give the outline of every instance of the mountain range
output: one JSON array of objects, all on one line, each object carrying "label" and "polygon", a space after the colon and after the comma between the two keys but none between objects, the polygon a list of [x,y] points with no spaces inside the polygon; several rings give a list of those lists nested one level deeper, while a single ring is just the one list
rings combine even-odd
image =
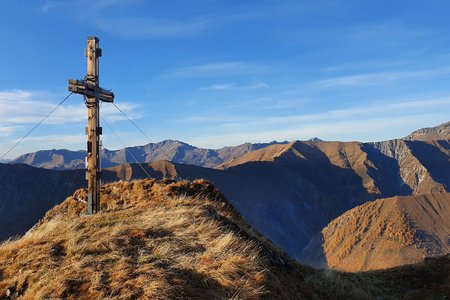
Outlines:
[{"label": "mountain range", "polygon": [[[346,264],[328,255],[326,249],[334,249],[324,236],[334,238],[328,231],[323,231],[334,220],[349,210],[373,200],[398,196],[410,196],[447,193],[450,189],[450,145],[449,122],[436,127],[419,130],[401,139],[370,143],[351,142],[299,141],[284,143],[259,144],[255,146],[247,145],[238,151],[231,147],[227,155],[221,154],[221,159],[216,161],[213,169],[192,164],[158,161],[142,164],[126,163],[103,170],[103,179],[108,182],[149,177],[193,180],[203,178],[213,183],[252,226],[285,250],[296,259],[316,265],[334,266],[346,270],[358,270],[350,263]],[[62,171],[39,169],[21,164],[0,165],[0,175],[3,168],[5,176],[14,175],[0,187],[0,227],[9,226],[6,221],[26,224],[13,226],[1,235],[3,239],[15,234],[22,234],[43,216],[44,212],[60,202],[76,188],[85,186],[83,170]],[[401,263],[386,261],[384,265],[359,265],[360,269],[392,267]],[[410,262],[418,261],[420,255],[415,255]],[[37,203],[39,210],[27,203]],[[346,235],[356,234],[357,227],[354,233],[345,231]],[[39,185],[38,192],[31,192]],[[191,156],[183,155],[183,160]]]},{"label": "mountain range", "polygon": [[[181,163],[213,168],[230,161],[239,158],[248,153],[275,144],[288,144],[287,140],[286,142],[255,143],[257,144],[247,143],[236,146],[225,147],[217,150],[199,148],[179,141],[171,140],[167,140],[157,143],[150,143],[146,145],[140,146],[129,147],[117,150],[101,149],[101,165],[105,168],[126,163],[147,163],[162,160],[168,160],[177,163]],[[51,150],[42,150],[24,154],[12,160],[4,161],[0,161],[0,163],[24,163],[33,166],[42,168],[62,170],[81,168],[85,168],[85,163],[86,151],[82,150],[77,151],[73,151],[65,149],[53,149]],[[448,140],[450,135],[449,122],[439,126],[420,129],[401,139],[404,140],[430,142],[428,141]],[[310,142],[323,142],[320,138],[315,137],[307,141]],[[375,143],[366,143],[369,145]]]},{"label": "mountain range", "polygon": [[[117,150],[102,149],[101,154],[101,166],[105,168],[127,163],[141,163],[168,160],[177,163],[183,163],[207,167],[215,167],[223,163],[252,151],[266,147],[273,144],[279,144],[278,142],[265,143],[255,144],[247,143],[232,147],[226,147],[216,150],[198,148],[183,142],[171,140],[166,140],[158,143],[151,143],[141,146],[129,147]],[[8,163],[23,163],[37,167],[50,169],[63,170],[81,168],[85,168],[85,163],[86,151],[73,151],[64,149],[43,150],[22,155]],[[280,144],[284,144],[288,142],[281,142]]]}]

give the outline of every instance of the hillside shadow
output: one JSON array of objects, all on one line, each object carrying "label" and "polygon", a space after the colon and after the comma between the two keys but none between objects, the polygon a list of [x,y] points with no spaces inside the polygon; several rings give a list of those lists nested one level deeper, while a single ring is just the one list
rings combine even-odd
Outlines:
[{"label": "hillside shadow", "polygon": [[162,173],[153,169],[146,163],[136,164],[138,163],[132,163],[134,164],[130,164],[130,165],[132,172],[132,178],[135,179],[142,179],[150,177],[153,178],[158,179],[158,180],[163,178],[164,177]]},{"label": "hillside shadow", "polygon": [[300,256],[295,259],[299,260],[302,263],[309,265],[315,268],[326,269],[328,268],[328,264],[323,246],[324,243],[323,234],[320,232],[314,236],[304,248]]},{"label": "hillside shadow", "polygon": [[145,163],[138,164],[136,163],[132,163],[128,164],[124,164],[122,168],[118,167],[110,169],[102,169],[102,179],[104,183],[114,182],[120,180],[129,180],[150,178],[154,178],[158,180],[164,178],[163,174],[159,171],[154,170],[149,164]]},{"label": "hillside shadow", "polygon": [[383,198],[399,195],[409,195],[412,193],[412,189],[404,182],[400,174],[400,167],[397,160],[384,154],[372,144],[366,143],[361,144],[361,148],[367,155],[367,159],[373,163],[374,167],[366,165],[370,177],[374,179],[376,185],[380,191]]},{"label": "hillside shadow", "polygon": [[178,295],[183,295],[183,298],[188,299],[198,299],[198,295],[203,295],[204,299],[227,299],[231,299],[236,292],[236,291],[226,286],[221,284],[216,280],[204,274],[202,274],[194,270],[186,268],[178,268],[172,265],[168,270],[170,275],[167,279],[171,287],[175,290],[173,296]]},{"label": "hillside shadow", "polygon": [[450,141],[448,140],[440,140],[436,142],[442,147],[447,150],[450,150]]},{"label": "hillside shadow", "polygon": [[84,172],[80,170],[61,171],[37,168],[24,164],[5,164],[0,166],[0,179],[1,183],[0,190],[0,241],[18,235],[22,235],[40,220],[45,214],[50,209],[55,205],[60,203],[84,183]]},{"label": "hillside shadow", "polygon": [[321,190],[334,195],[345,203],[344,208],[348,208],[365,202],[379,196],[368,192],[363,185],[363,180],[352,168],[346,168],[334,165],[328,157],[319,149],[309,144],[298,142],[292,146],[304,157],[302,158],[290,151],[281,157],[276,161],[288,163],[288,168],[305,176],[310,182],[319,186]]},{"label": "hillside shadow", "polygon": [[244,163],[224,170],[213,181],[225,195],[231,201],[253,226],[279,245],[293,257],[301,257],[303,249],[316,234],[332,220],[351,208],[378,197],[379,195],[370,193],[364,188],[362,179],[353,169],[341,167],[332,164],[329,158],[319,149],[305,143],[297,142],[291,148],[273,161],[260,161]]},{"label": "hillside shadow", "polygon": [[[406,141],[407,144],[413,154],[428,171],[433,179],[439,183],[443,184],[448,192],[450,189],[450,171],[449,156],[444,153],[434,146],[425,142],[419,141]],[[438,142],[443,148],[448,149],[450,148],[449,142],[443,140]]]}]

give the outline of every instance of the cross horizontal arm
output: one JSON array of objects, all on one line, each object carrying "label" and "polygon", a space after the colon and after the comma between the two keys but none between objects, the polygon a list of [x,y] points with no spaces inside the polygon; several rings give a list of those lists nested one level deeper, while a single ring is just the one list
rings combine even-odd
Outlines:
[{"label": "cross horizontal arm", "polygon": [[87,82],[89,81],[83,80],[76,80],[71,79],[69,82],[68,90],[74,93],[80,94],[84,95],[88,97],[96,97],[98,96],[100,101],[109,102],[113,102],[114,100],[114,93],[108,90],[98,87],[94,84]]}]

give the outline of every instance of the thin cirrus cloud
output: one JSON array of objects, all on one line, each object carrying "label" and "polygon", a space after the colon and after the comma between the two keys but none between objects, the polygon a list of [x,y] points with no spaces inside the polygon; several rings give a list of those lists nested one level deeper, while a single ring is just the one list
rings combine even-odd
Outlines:
[{"label": "thin cirrus cloud", "polygon": [[323,68],[322,71],[327,72],[339,72],[356,70],[365,69],[385,69],[395,67],[404,66],[415,62],[411,60],[373,60],[369,61],[365,60],[363,61],[359,61],[340,63]]},{"label": "thin cirrus cloud", "polygon": [[172,37],[183,38],[195,36],[211,28],[212,23],[212,19],[206,18],[202,18],[191,20],[178,20],[162,19],[140,18],[136,17],[132,18],[122,17],[124,18],[106,19],[100,20],[101,30],[113,35],[125,38],[165,38]]},{"label": "thin cirrus cloud", "polygon": [[[262,17],[253,11],[233,14],[201,14],[187,19],[178,17],[166,18],[161,18],[149,16],[145,17],[136,16],[131,13],[125,17],[117,17],[111,18],[107,10],[120,9],[124,9],[142,4],[146,4],[141,0],[73,0],[69,1],[65,0],[58,1],[52,0],[46,0],[39,8],[42,13],[48,13],[52,11],[72,12],[76,10],[75,19],[81,22],[90,22],[94,19],[101,30],[111,35],[129,39],[142,38],[187,38],[199,35],[218,27],[233,23],[251,20]],[[178,5],[180,9],[185,9],[185,4],[181,1]],[[150,12],[158,16],[158,10]]]},{"label": "thin cirrus cloud", "polygon": [[215,123],[218,127],[228,128],[232,127],[236,128],[245,127],[280,126],[289,126],[292,124],[307,125],[313,122],[328,122],[333,121],[340,122],[348,120],[359,120],[362,118],[368,118],[379,115],[387,118],[395,116],[400,116],[419,115],[423,114],[430,115],[440,115],[444,108],[450,106],[450,97],[443,97],[441,98],[433,98],[421,100],[419,99],[411,99],[392,101],[383,101],[375,102],[369,105],[359,106],[353,106],[341,109],[330,110],[318,113],[302,114],[295,114],[273,117],[269,117],[250,115],[236,115],[232,110],[227,114],[226,112],[214,113],[212,112],[207,115],[190,116],[181,120],[182,122],[191,123],[203,123],[208,122]]},{"label": "thin cirrus cloud", "polygon": [[[141,0],[104,0],[92,1],[88,0],[54,1],[49,0],[42,4],[39,9],[43,13],[48,13],[52,11],[63,12],[78,12],[73,16],[78,22],[89,23],[94,19],[100,30],[114,36],[129,39],[168,38],[191,38],[210,31],[216,28],[239,22],[248,21],[259,17],[253,12],[248,12],[233,14],[202,14],[186,18],[175,17],[161,18],[150,15],[146,17],[137,16],[130,13],[129,15],[111,18],[107,10],[120,9],[136,6],[144,1]],[[158,11],[156,10],[151,12],[156,16]],[[181,4],[180,9],[185,8]]]},{"label": "thin cirrus cloud", "polygon": [[235,83],[230,83],[212,84],[206,87],[200,88],[200,90],[209,91],[233,91],[248,90],[266,88],[270,88],[270,86],[262,81],[257,79],[254,79],[255,83],[244,85],[239,85]]},{"label": "thin cirrus cloud", "polygon": [[346,40],[361,42],[365,42],[380,45],[396,45],[399,39],[404,40],[411,40],[420,37],[426,36],[430,33],[422,29],[418,29],[413,26],[406,26],[403,22],[390,20],[390,21],[371,23],[364,25],[358,24],[358,26],[353,25],[349,28],[340,29],[346,33],[342,35]]},{"label": "thin cirrus cloud", "polygon": [[[88,0],[72,0],[68,1],[64,0],[58,1],[48,0],[38,8],[43,13],[48,13],[53,12],[58,13],[63,12],[70,13],[77,22],[84,23],[90,23],[94,20],[98,29],[113,36],[130,39],[141,38],[183,38],[195,36],[213,27],[212,23],[213,19],[206,16],[200,16],[194,19],[187,20],[173,19],[163,19],[148,17],[127,16],[111,18],[108,12],[119,9],[121,10],[141,4],[143,0],[98,0],[94,1]],[[221,22],[216,22],[217,26]]]},{"label": "thin cirrus cloud", "polygon": [[[75,146],[76,147],[82,147],[87,137],[83,134],[79,134],[65,135],[53,134],[55,135],[46,135],[29,137],[22,143],[30,145],[38,145],[38,148],[43,142],[48,147],[55,147],[57,148],[63,145],[67,147]],[[13,141],[14,143],[20,141],[20,138]]]},{"label": "thin cirrus cloud", "polygon": [[7,137],[11,135],[15,129],[15,127],[13,126],[1,126],[0,129],[0,137]]},{"label": "thin cirrus cloud", "polygon": [[[42,150],[42,146],[45,145],[46,149],[60,149],[64,148],[67,149],[78,150],[82,148],[85,144],[86,136],[83,134],[71,134],[73,135],[66,134],[62,135],[56,134],[51,135],[31,136],[27,137],[27,139],[23,140],[20,144],[9,153],[6,159],[11,160],[16,158],[20,155],[24,153],[30,153],[30,152]],[[6,153],[12,145],[22,140],[20,138],[16,138],[8,143],[3,143],[0,147],[0,155]]]},{"label": "thin cirrus cloud", "polygon": [[[36,92],[20,90],[13,90],[11,91],[0,91],[0,123],[3,128],[10,128],[2,132],[10,133],[14,129],[13,125],[36,123],[43,119],[47,114],[55,108],[57,102],[42,99],[57,98],[53,95],[42,92]],[[65,124],[86,122],[86,108],[83,103],[75,104],[70,104],[71,101],[74,102],[73,98],[69,98],[64,105],[60,106],[43,124]],[[126,118],[111,105],[105,105],[101,108],[105,118],[112,121],[123,120]],[[132,118],[137,118],[140,116],[136,112],[136,106],[128,103],[121,103],[121,109]]]},{"label": "thin cirrus cloud", "polygon": [[344,86],[365,86],[370,85],[375,86],[395,82],[395,81],[412,79],[421,80],[450,74],[450,67],[444,67],[442,68],[438,68],[426,70],[412,71],[403,71],[381,72],[377,72],[353,75],[345,76],[340,76],[313,82],[313,86],[324,88]]},{"label": "thin cirrus cloud", "polygon": [[248,74],[246,75],[258,73],[264,70],[264,67],[260,65],[250,63],[235,61],[230,62],[215,62],[196,65],[176,68],[167,71],[161,76],[164,77],[189,78],[201,77],[220,76],[226,76],[239,74],[242,75]]},{"label": "thin cirrus cloud", "polygon": [[39,8],[42,13],[47,13],[51,11],[60,9],[65,10],[69,10],[69,9],[73,11],[82,12],[87,15],[88,14],[97,13],[105,9],[112,7],[122,7],[131,6],[143,1],[141,0],[98,0],[94,1],[88,0],[46,0]]},{"label": "thin cirrus cloud", "polygon": [[[257,143],[263,141],[280,141],[305,140],[314,137],[318,137],[325,140],[333,140],[352,141],[356,140],[365,141],[377,141],[398,138],[405,136],[416,129],[417,124],[427,124],[436,117],[434,114],[423,114],[418,116],[416,115],[394,116],[386,118],[370,118],[362,120],[342,120],[331,124],[324,120],[291,127],[275,128],[271,130],[258,130],[249,128],[244,132],[241,130],[233,131],[228,131],[223,134],[217,134],[207,135],[200,137],[186,137],[185,140],[190,143],[200,147],[205,147],[220,148],[225,146],[236,145],[247,142]],[[393,135],[391,130],[394,126],[402,132],[399,136]]]}]

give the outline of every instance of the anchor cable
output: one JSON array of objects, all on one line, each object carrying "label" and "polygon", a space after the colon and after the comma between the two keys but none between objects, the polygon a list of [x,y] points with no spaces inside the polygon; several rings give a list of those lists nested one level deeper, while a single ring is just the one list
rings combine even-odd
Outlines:
[{"label": "anchor cable", "polygon": [[[133,121],[113,102],[112,101],[113,106],[123,115],[124,115],[127,120],[137,129],[152,143],[156,144],[156,142],[151,139],[141,128],[137,126],[137,124]],[[167,157],[168,161],[172,161],[172,158],[161,148],[156,148]]]},{"label": "anchor cable", "polygon": [[129,151],[125,144],[116,133],[112,128],[110,124],[102,117],[101,118],[104,123],[105,121],[105,123],[114,135],[119,141],[123,146],[125,150],[126,151],[128,152],[140,167],[142,169],[149,179],[151,179],[152,178],[142,165],[139,162],[131,152],[132,151]]},{"label": "anchor cable", "polygon": [[75,168],[74,174],[70,185],[68,189],[67,196],[68,198],[70,195],[70,193],[74,185],[75,180],[77,173],[79,169],[77,168]]},{"label": "anchor cable", "polygon": [[1,160],[17,146],[27,137],[40,125],[54,112],[74,93],[71,92],[55,107],[42,119],[29,131],[17,142],[4,154],[0,157],[0,161]]}]

